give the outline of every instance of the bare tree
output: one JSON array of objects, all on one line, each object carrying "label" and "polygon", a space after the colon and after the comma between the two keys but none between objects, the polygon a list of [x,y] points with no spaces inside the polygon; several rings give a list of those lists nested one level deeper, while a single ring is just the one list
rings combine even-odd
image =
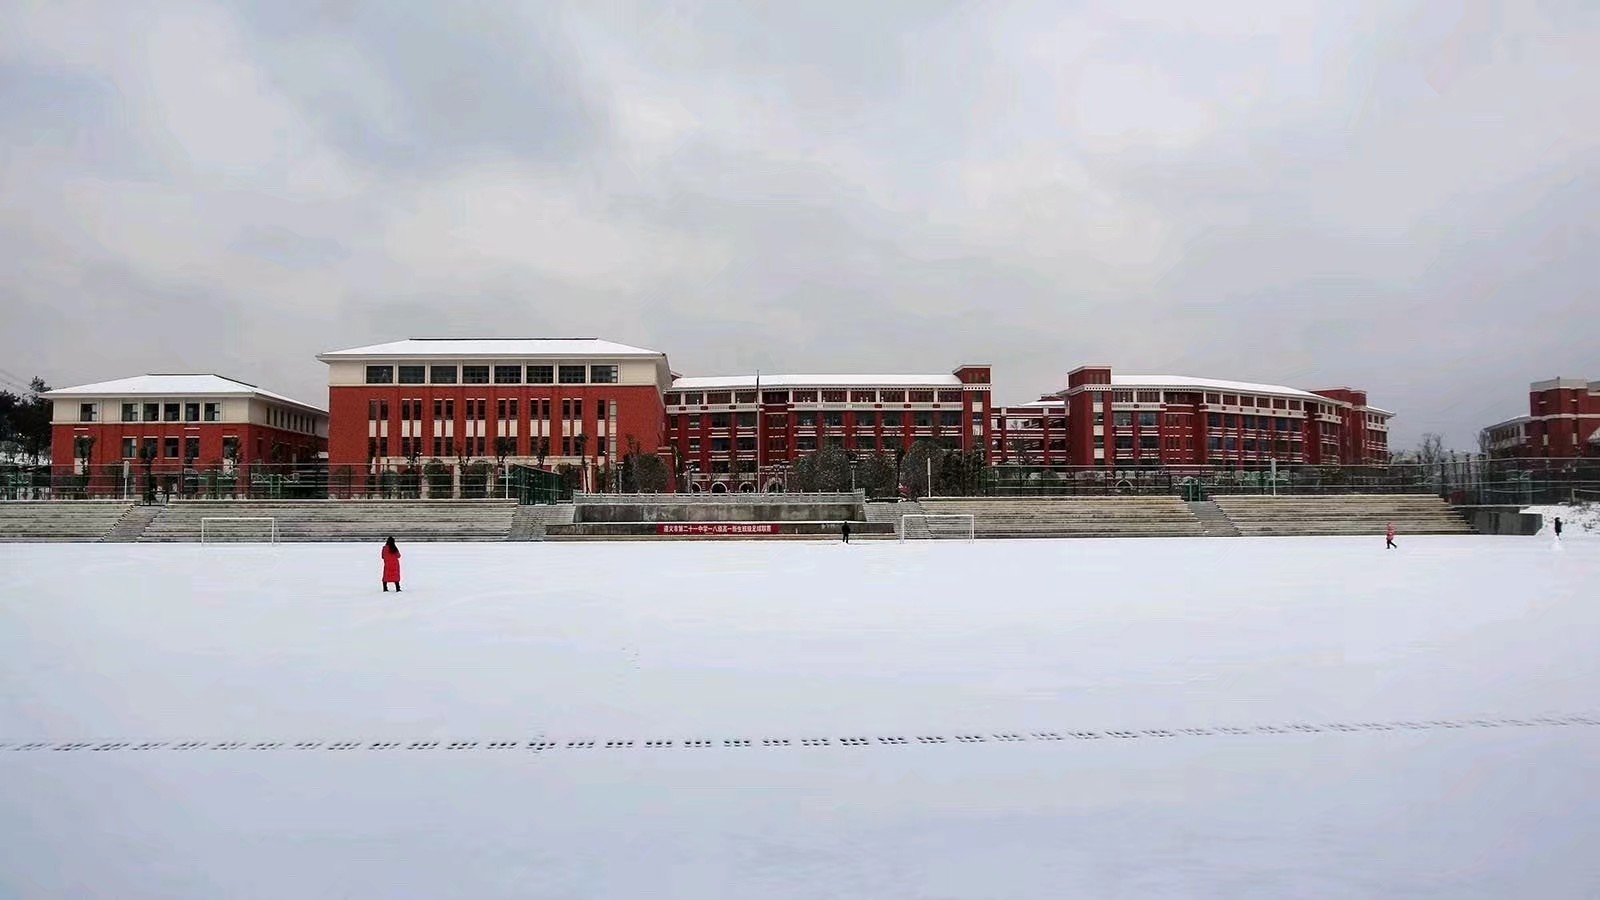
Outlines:
[{"label": "bare tree", "polygon": [[1441,434],[1429,432],[1424,434],[1416,450],[1416,458],[1418,463],[1425,466],[1435,467],[1442,464],[1447,458],[1447,454],[1443,447],[1443,440]]}]

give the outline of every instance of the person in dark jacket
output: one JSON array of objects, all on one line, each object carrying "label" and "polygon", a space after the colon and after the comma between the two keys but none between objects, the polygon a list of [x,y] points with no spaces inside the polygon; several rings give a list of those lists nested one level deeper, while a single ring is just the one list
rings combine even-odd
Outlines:
[{"label": "person in dark jacket", "polygon": [[850,522],[846,521],[841,524],[841,532],[843,543],[848,544],[850,541],[851,529]]},{"label": "person in dark jacket", "polygon": [[391,535],[386,541],[381,552],[381,556],[383,564],[382,577],[383,592],[387,592],[389,583],[393,583],[397,592],[401,591],[401,577],[400,564],[401,554],[397,547],[394,539]]},{"label": "person in dark jacket", "polygon": [[1561,538],[1563,527],[1562,521],[1560,517],[1555,517],[1554,522],[1554,534],[1557,540]]}]

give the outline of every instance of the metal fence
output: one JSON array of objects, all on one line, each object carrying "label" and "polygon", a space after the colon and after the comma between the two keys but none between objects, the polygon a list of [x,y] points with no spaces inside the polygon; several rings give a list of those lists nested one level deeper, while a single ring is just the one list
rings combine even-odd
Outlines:
[{"label": "metal fence", "polygon": [[[968,490],[985,496],[1176,495],[1195,500],[1218,494],[1282,494],[1404,493],[1437,495],[1457,504],[1530,505],[1600,501],[1600,460],[1488,459],[1473,455],[1459,455],[1428,463],[1406,463],[1383,466],[1284,466],[1252,470],[1166,467],[1055,467],[993,466]],[[78,463],[43,465],[0,463],[0,500],[113,499],[160,502],[172,499],[514,499],[523,504],[568,503],[581,485],[581,472],[560,473],[514,464],[503,468],[488,460],[454,461],[429,460],[416,466],[374,468],[318,465],[243,464],[219,467],[166,467],[134,461],[121,465],[86,467]],[[950,496],[957,493],[947,480],[937,480],[935,495]]]},{"label": "metal fence", "polygon": [[176,499],[239,499],[262,500],[315,499],[516,499],[523,503],[553,503],[571,499],[571,488],[562,476],[530,467],[512,466],[502,469],[490,461],[476,460],[463,464],[432,461],[413,467],[364,467],[311,465],[249,464],[221,467],[146,466],[138,460],[127,465],[85,466],[80,463],[61,465],[0,465],[0,500],[120,499],[154,504]]}]

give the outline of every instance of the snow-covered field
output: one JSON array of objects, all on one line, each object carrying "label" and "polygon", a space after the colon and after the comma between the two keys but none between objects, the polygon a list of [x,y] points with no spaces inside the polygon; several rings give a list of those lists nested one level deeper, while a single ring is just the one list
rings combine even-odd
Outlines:
[{"label": "snow-covered field", "polygon": [[1600,503],[1580,503],[1559,505],[1535,506],[1523,508],[1521,512],[1540,514],[1543,518],[1540,535],[1552,536],[1554,519],[1558,517],[1563,520],[1563,538],[1576,537],[1600,537]]},{"label": "snow-covered field", "polygon": [[1520,538],[1404,538],[1388,553],[1378,538],[889,543],[641,543],[406,546],[406,593],[379,593],[376,546],[0,545],[0,897],[818,897],[1596,897],[1600,888],[1600,717],[1600,679],[1600,542]]}]

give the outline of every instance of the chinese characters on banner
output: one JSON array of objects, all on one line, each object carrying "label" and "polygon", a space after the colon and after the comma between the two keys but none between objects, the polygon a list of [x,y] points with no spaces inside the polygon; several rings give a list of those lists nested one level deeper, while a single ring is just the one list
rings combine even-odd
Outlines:
[{"label": "chinese characters on banner", "polygon": [[752,534],[778,534],[781,530],[781,525],[770,523],[658,523],[657,533],[663,535],[729,535]]}]

